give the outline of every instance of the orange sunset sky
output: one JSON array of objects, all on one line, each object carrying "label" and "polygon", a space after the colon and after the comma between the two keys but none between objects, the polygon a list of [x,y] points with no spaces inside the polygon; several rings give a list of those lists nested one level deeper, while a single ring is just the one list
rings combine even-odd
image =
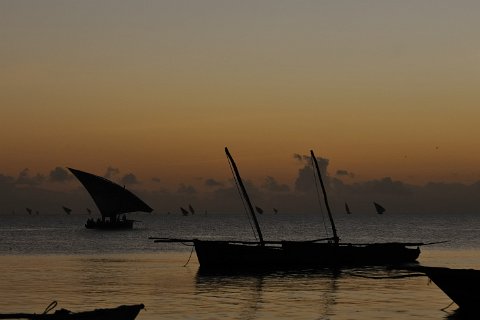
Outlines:
[{"label": "orange sunset sky", "polygon": [[270,175],[281,183],[292,185],[300,167],[293,154],[306,154],[313,148],[317,155],[329,159],[328,173],[345,170],[353,174],[345,183],[388,177],[408,183],[421,185],[431,181],[470,183],[480,180],[480,1],[211,1],[12,1],[0,1],[0,149],[0,174],[15,177],[27,167],[31,175],[48,173],[56,167],[69,166],[102,175],[109,166],[134,175],[148,187],[153,177],[158,178],[164,188],[176,188],[180,183],[194,184],[198,178],[231,179],[223,148],[228,145],[244,176],[255,183]]}]

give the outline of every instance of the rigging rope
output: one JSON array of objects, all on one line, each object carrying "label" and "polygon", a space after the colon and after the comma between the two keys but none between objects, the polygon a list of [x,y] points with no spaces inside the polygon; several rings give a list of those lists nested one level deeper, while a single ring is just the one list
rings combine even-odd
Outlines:
[{"label": "rigging rope", "polygon": [[455,303],[453,300],[449,305],[439,310],[446,312],[446,308],[447,309]]},{"label": "rigging rope", "polygon": [[[320,196],[317,178],[317,174],[315,170],[314,169],[314,159],[312,158],[311,157],[312,163],[313,177],[317,195],[317,198],[319,205],[322,218],[325,231],[328,237],[329,234],[325,219],[325,215],[322,208],[321,196]],[[318,179],[320,179],[319,176]]]},{"label": "rigging rope", "polygon": [[239,183],[233,169],[233,168],[229,158],[227,157],[230,169],[234,178],[235,184],[238,192],[242,201],[243,207],[244,207],[244,211],[247,216],[249,223],[250,226],[256,240],[258,241],[258,239],[254,228],[252,224],[252,218],[251,218],[247,208],[245,202],[246,201],[243,194],[240,189]]},{"label": "rigging rope", "polygon": [[43,313],[44,314],[46,314],[55,308],[57,305],[58,304],[57,301],[52,301],[46,308]]},{"label": "rigging rope", "polygon": [[187,261],[183,267],[186,267],[188,264],[192,256],[195,246],[192,246],[192,249],[189,257]]}]

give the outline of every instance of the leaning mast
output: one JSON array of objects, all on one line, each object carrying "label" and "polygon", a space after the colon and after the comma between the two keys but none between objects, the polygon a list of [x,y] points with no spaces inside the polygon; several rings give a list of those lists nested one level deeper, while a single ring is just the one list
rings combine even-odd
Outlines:
[{"label": "leaning mast", "polygon": [[325,204],[329,218],[331,224],[333,235],[333,239],[337,244],[339,241],[339,237],[338,237],[335,225],[332,214],[330,209],[325,187],[322,178],[318,164],[317,160],[314,154],[313,150],[311,150],[311,156],[315,166],[322,190],[322,191],[324,198]]},{"label": "leaning mast", "polygon": [[240,187],[243,195],[247,203],[252,217],[255,225],[256,230],[258,234],[260,243],[263,247],[264,243],[264,242],[261,230],[252,204],[250,200],[241,178],[237,167],[227,147],[225,147],[225,152],[231,164]]}]

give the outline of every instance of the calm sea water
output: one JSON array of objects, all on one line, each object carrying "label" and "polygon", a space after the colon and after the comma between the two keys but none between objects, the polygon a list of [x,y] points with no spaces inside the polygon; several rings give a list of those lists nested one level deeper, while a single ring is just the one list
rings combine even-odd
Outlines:
[{"label": "calm sea water", "polygon": [[[228,276],[206,276],[198,274],[198,262],[194,253],[187,265],[192,248],[178,244],[156,244],[147,238],[153,236],[211,239],[254,239],[247,219],[244,215],[224,214],[197,215],[186,217],[179,215],[131,215],[139,221],[134,230],[106,232],[84,229],[83,224],[89,216],[75,215],[16,215],[0,215],[0,312],[42,312],[52,300],[57,300],[60,306],[75,311],[126,304],[144,303],[146,308],[137,319],[399,319],[449,319],[454,317],[456,305],[440,310],[450,304],[450,299],[425,277],[393,279],[387,277],[396,274],[382,268],[358,269],[347,269],[335,274],[328,270],[314,272],[276,273]],[[417,241],[427,242],[449,240],[445,243],[422,247],[419,263],[426,265],[480,269],[480,215],[361,215],[336,216],[338,232],[344,242]],[[259,217],[266,239],[309,239],[323,237],[326,232],[321,218],[315,215],[268,214]],[[374,280],[368,277],[382,277]]]}]

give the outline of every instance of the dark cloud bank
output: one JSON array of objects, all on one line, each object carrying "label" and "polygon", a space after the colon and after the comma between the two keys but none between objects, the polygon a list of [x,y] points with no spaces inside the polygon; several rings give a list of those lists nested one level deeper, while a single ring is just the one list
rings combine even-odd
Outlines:
[{"label": "dark cloud bank", "polygon": [[[456,214],[480,212],[480,181],[472,184],[432,182],[420,186],[409,184],[386,177],[369,181],[349,183],[354,174],[344,169],[328,174],[328,159],[318,158],[327,188],[332,209],[336,214],[344,213],[344,203],[348,202],[350,209],[356,214],[373,214],[372,201],[380,202],[387,209],[387,213],[397,214],[446,213]],[[16,176],[11,176],[0,173],[0,213],[16,212],[26,214],[25,208],[51,213],[61,213],[61,206],[65,205],[73,208],[75,212],[85,213],[87,208],[96,208],[92,200],[80,184],[65,168],[56,167],[46,175],[31,173],[29,169],[24,169]],[[118,168],[108,167],[104,176],[124,185],[142,198],[159,213],[178,212],[180,207],[187,207],[190,203],[198,211],[239,213],[243,209],[238,190],[233,180],[223,181],[213,178],[208,178],[197,181],[195,185],[184,183],[168,188],[163,185],[160,178],[155,177],[150,181],[155,183],[154,188],[147,189],[133,173],[122,174]],[[280,212],[298,213],[315,212],[319,210],[317,190],[309,157],[295,153],[294,157],[300,165],[295,181],[291,185],[278,181],[273,177],[267,176],[259,183],[255,184],[246,177],[244,182],[254,205],[263,208],[265,214],[271,213],[275,207]]]}]

